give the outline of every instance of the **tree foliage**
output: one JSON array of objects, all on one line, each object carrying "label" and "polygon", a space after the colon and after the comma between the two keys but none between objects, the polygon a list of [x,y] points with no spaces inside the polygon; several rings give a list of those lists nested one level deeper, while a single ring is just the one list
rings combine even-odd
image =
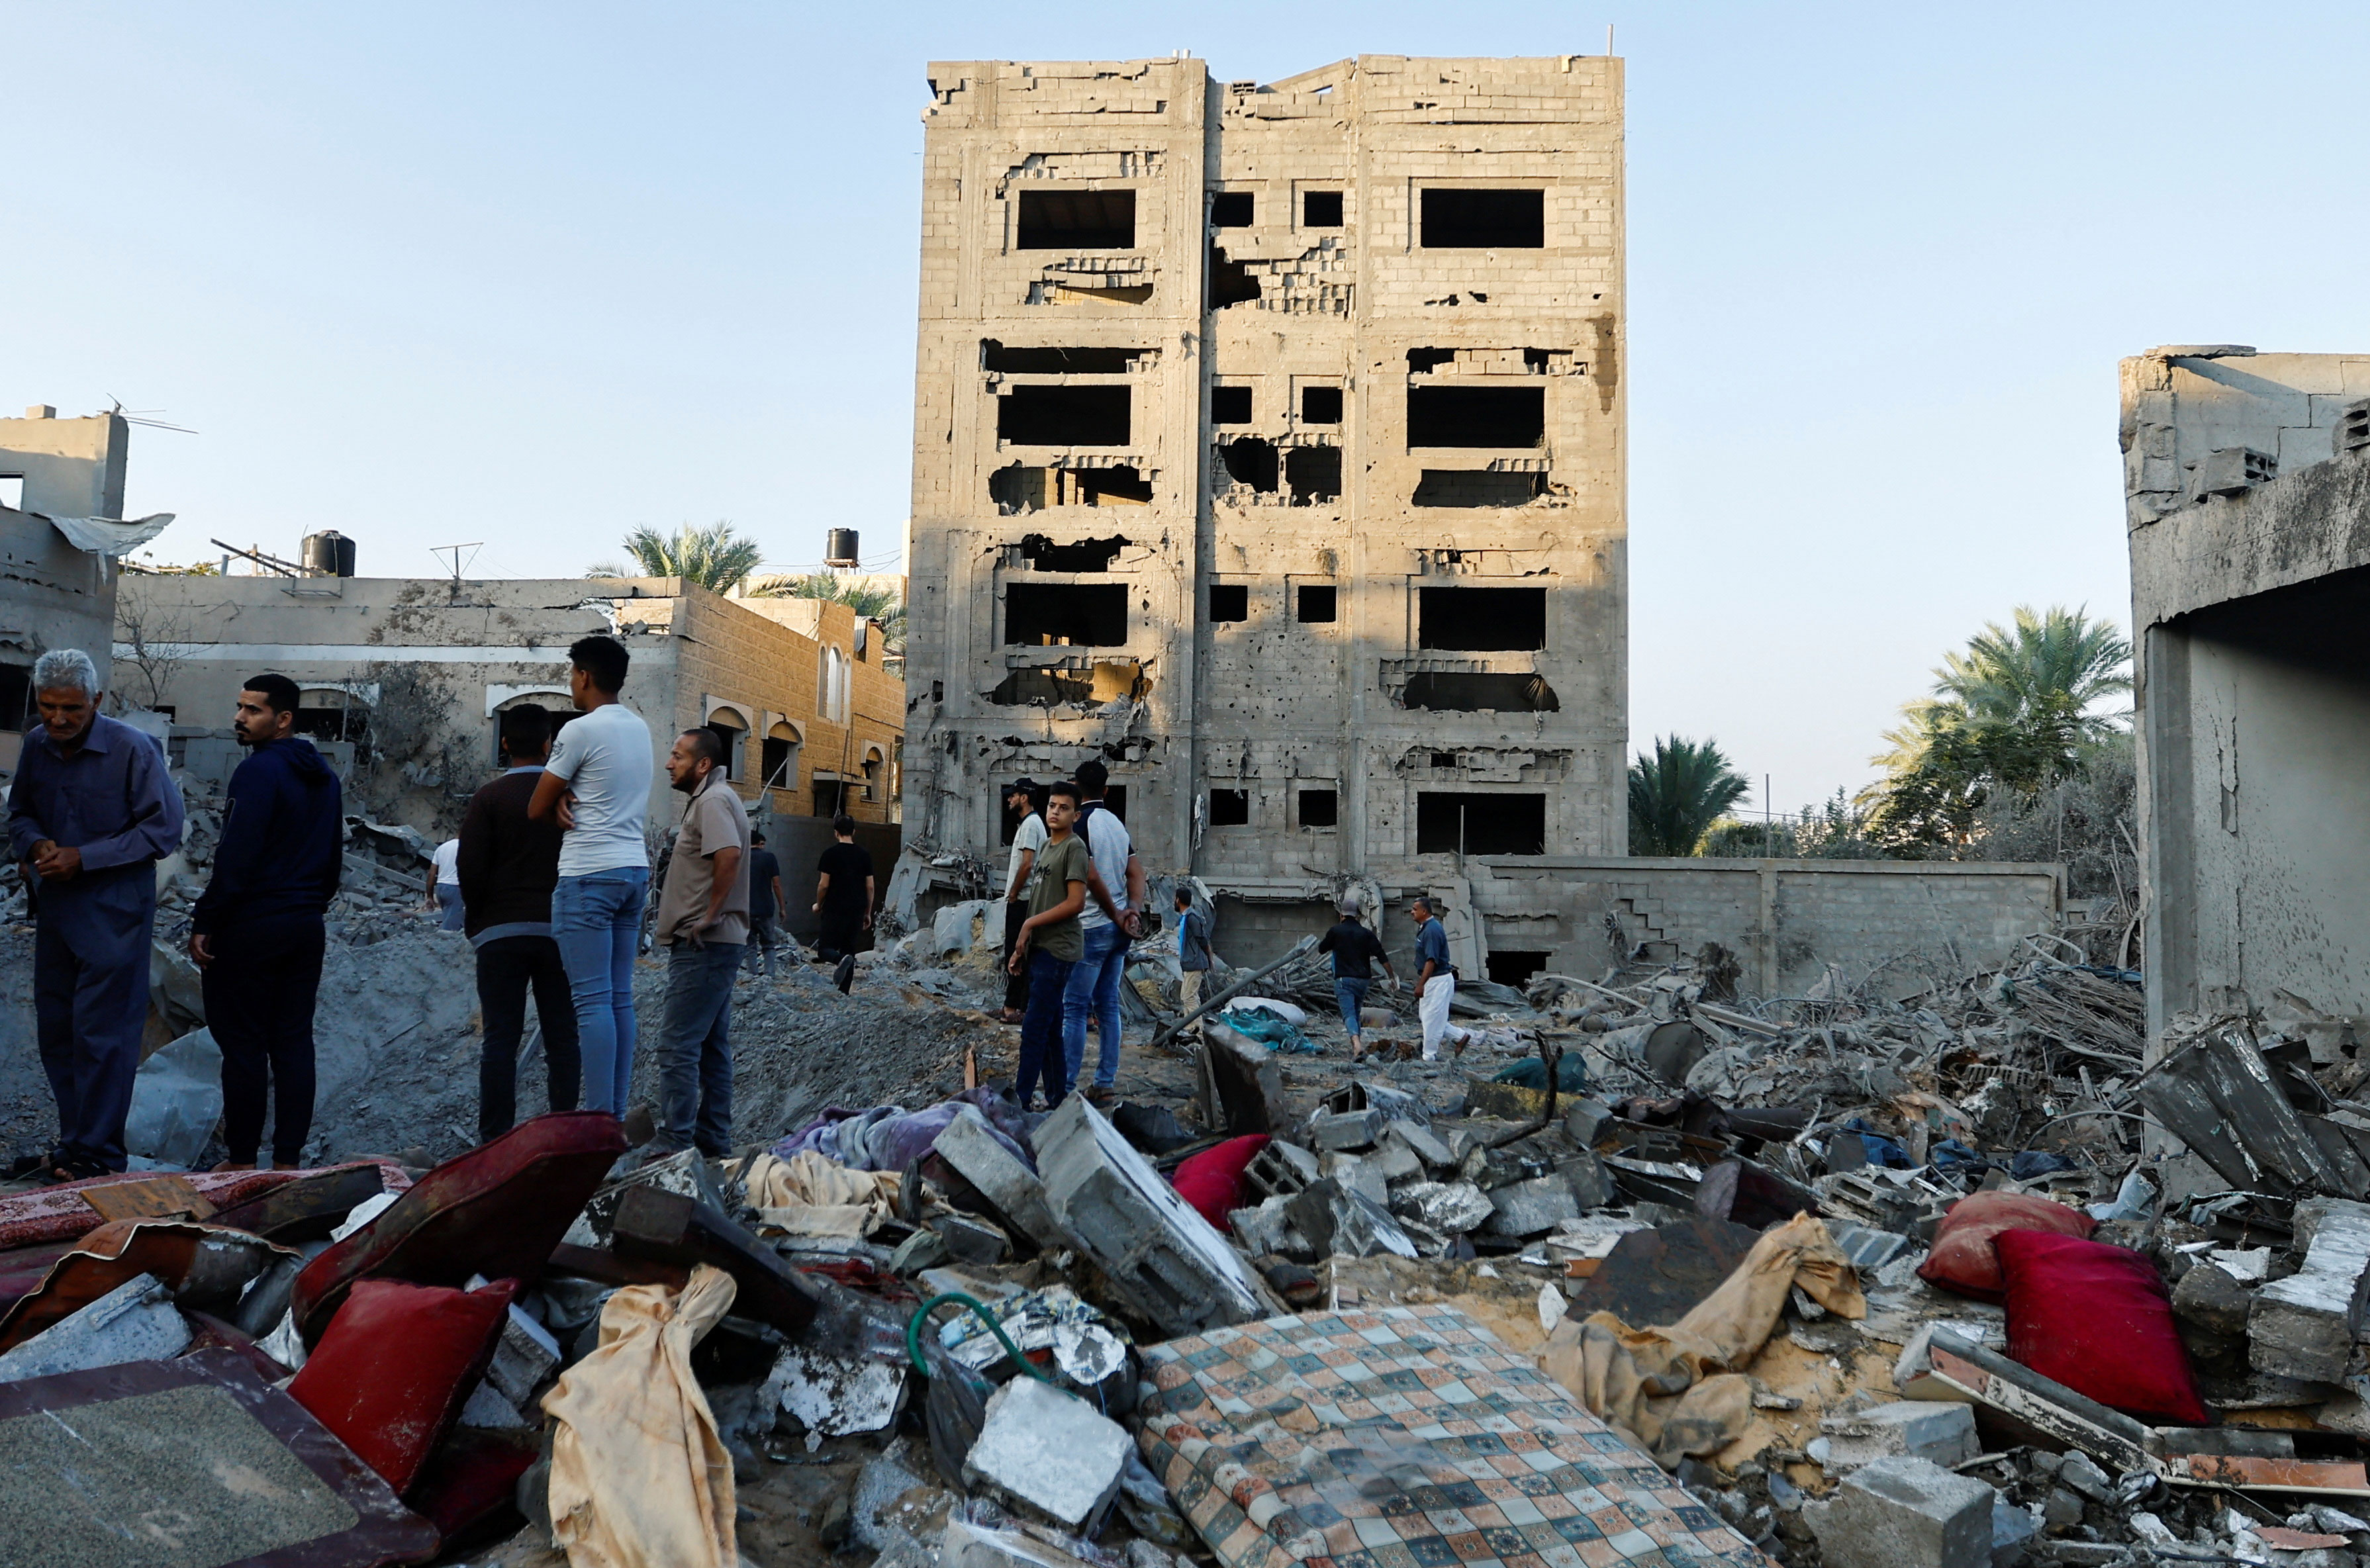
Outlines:
[{"label": "tree foliage", "polygon": [[744,591],[751,597],[813,599],[847,604],[857,617],[870,618],[880,625],[883,646],[891,663],[903,664],[906,610],[898,578],[862,577],[824,572],[769,577],[754,580]]},{"label": "tree foliage", "polygon": [[1652,754],[1639,753],[1628,770],[1629,845],[1632,855],[1686,856],[1699,853],[1707,833],[1717,820],[1750,791],[1749,780],[1734,769],[1713,741],[1694,742],[1675,736],[1655,738]]},{"label": "tree foliage", "polygon": [[760,563],[763,547],[755,541],[741,534],[730,521],[720,521],[705,528],[686,523],[667,536],[646,525],[632,529],[620,543],[633,565],[629,567],[612,561],[594,566],[586,575],[593,577],[677,577],[722,594],[749,576]]}]

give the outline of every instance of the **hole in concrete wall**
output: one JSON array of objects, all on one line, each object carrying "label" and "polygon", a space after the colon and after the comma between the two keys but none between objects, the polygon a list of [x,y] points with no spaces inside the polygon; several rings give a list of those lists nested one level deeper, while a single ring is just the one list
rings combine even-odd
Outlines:
[{"label": "hole in concrete wall", "polygon": [[1041,280],[1030,282],[1027,303],[1097,307],[1114,307],[1140,304],[1150,301],[1154,291],[1150,284],[1090,288],[1057,282]]},{"label": "hole in concrete wall", "polygon": [[23,733],[35,724],[29,665],[0,664],[0,732]]},{"label": "hole in concrete wall", "polygon": [[1279,469],[1277,451],[1272,442],[1254,438],[1240,438],[1233,441],[1221,444],[1219,451],[1228,475],[1236,483],[1248,486],[1257,493],[1273,493],[1279,488]]},{"label": "hole in concrete wall", "polygon": [[1208,587],[1209,605],[1209,620],[1214,623],[1239,623],[1248,621],[1248,586],[1243,584],[1213,584]]},{"label": "hole in concrete wall", "polygon": [[1337,620],[1337,588],[1333,585],[1301,585],[1296,589],[1296,619],[1303,624],[1331,624]]},{"label": "hole in concrete wall", "polygon": [[1524,349],[1523,353],[1525,370],[1535,373],[1547,373],[1551,367],[1552,351],[1542,349]]},{"label": "hole in concrete wall", "polygon": [[[990,472],[989,495],[1007,516],[1048,507],[1078,506],[1097,507],[1148,505],[1152,498],[1152,485],[1131,465],[1075,468],[1029,466],[1016,464]],[[1037,569],[1075,569],[1041,567]]]},{"label": "hole in concrete wall", "polygon": [[1299,823],[1302,828],[1330,828],[1338,825],[1338,792],[1332,788],[1304,789],[1298,793]]},{"label": "hole in concrete wall", "polygon": [[1142,349],[1080,347],[1007,347],[995,339],[982,341],[982,369],[993,372],[1040,374],[1120,374],[1128,372],[1136,360],[1149,351]]},{"label": "hole in concrete wall", "polygon": [[1536,248],[1544,246],[1544,190],[1427,189],[1421,192],[1421,245],[1426,248]]},{"label": "hole in concrete wall", "polygon": [[1343,408],[1343,390],[1340,386],[1307,385],[1301,389],[1301,419],[1306,423],[1333,425],[1341,422]]},{"label": "hole in concrete wall", "polygon": [[1294,504],[1313,504],[1337,499],[1341,488],[1341,455],[1339,448],[1329,445],[1295,446],[1286,452],[1283,474]]},{"label": "hole in concrete wall", "polygon": [[22,511],[25,476],[20,474],[0,474],[0,508]]},{"label": "hole in concrete wall", "polygon": [[1427,791],[1417,794],[1417,853],[1451,853],[1477,855],[1536,855],[1545,853],[1545,795]]},{"label": "hole in concrete wall", "polygon": [[1455,769],[1458,764],[1457,754],[1452,751],[1432,751],[1429,759],[1431,767],[1437,769]]},{"label": "hole in concrete wall", "polygon": [[1005,588],[1005,645],[1113,647],[1127,642],[1127,585],[1015,584]]},{"label": "hole in concrete wall", "polygon": [[1425,588],[1419,589],[1419,648],[1463,651],[1525,651],[1545,648],[1545,588]]},{"label": "hole in concrete wall", "polygon": [[1135,192],[1132,189],[1099,191],[1070,190],[1025,190],[1019,192],[1016,243],[1018,249],[1133,249],[1135,242]]},{"label": "hole in concrete wall", "polygon": [[1223,248],[1213,246],[1209,268],[1209,305],[1213,310],[1255,301],[1260,297],[1260,279],[1248,271],[1244,264],[1230,260]]},{"label": "hole in concrete wall", "polygon": [[[1023,559],[1030,561],[1036,571],[1086,573],[1107,571],[1119,552],[1131,542],[1124,536],[1084,540],[1069,544],[1058,544],[1043,534],[1024,535],[1019,552]],[[1115,474],[1133,474],[1131,469],[1099,471]]]},{"label": "hole in concrete wall", "polygon": [[1009,387],[997,399],[997,439],[1025,445],[1083,446],[1124,446],[1131,433],[1131,388],[1124,385],[1020,385]]},{"label": "hole in concrete wall", "polygon": [[1213,787],[1209,793],[1209,825],[1213,827],[1248,825],[1249,821],[1249,797],[1248,792],[1240,789]]},{"label": "hole in concrete wall", "polygon": [[1408,709],[1466,712],[1559,712],[1559,699],[1545,679],[1532,673],[1417,672],[1409,676],[1402,700]]},{"label": "hole in concrete wall", "polygon": [[1432,385],[1409,388],[1408,447],[1532,448],[1541,445],[1544,436],[1544,387],[1455,386]]},{"label": "hole in concrete wall", "polygon": [[1549,956],[1547,952],[1528,951],[1501,951],[1492,948],[1486,959],[1487,977],[1494,983],[1516,987],[1522,986],[1531,978],[1547,970]]},{"label": "hole in concrete wall", "polygon": [[1212,228],[1249,227],[1254,223],[1254,193],[1246,191],[1227,191],[1213,193],[1210,209],[1210,221]]},{"label": "hole in concrete wall", "polygon": [[1149,688],[1139,663],[1128,660],[1096,661],[1089,669],[1024,669],[1012,670],[988,695],[989,702],[1000,705],[1056,705],[1064,704],[1099,706],[1110,702],[1140,698]]},{"label": "hole in concrete wall", "polygon": [[1406,351],[1409,373],[1425,373],[1445,365],[1453,364],[1456,356],[1456,350],[1432,348],[1415,348]]},{"label": "hole in concrete wall", "polygon": [[1043,467],[1014,464],[990,472],[988,486],[990,499],[1007,515],[1022,511],[1041,509],[1049,504],[1049,476],[1052,471]]},{"label": "hole in concrete wall", "polygon": [[1483,470],[1424,470],[1412,497],[1412,505],[1419,507],[1466,508],[1502,508],[1522,506],[1546,493],[1546,475],[1530,473],[1504,473]]},{"label": "hole in concrete wall", "polygon": [[1252,388],[1247,386],[1214,386],[1211,390],[1211,418],[1214,425],[1239,425],[1250,423],[1253,418]]},{"label": "hole in concrete wall", "polygon": [[1338,190],[1310,190],[1303,192],[1303,225],[1311,228],[1340,228],[1344,222],[1343,193]]}]

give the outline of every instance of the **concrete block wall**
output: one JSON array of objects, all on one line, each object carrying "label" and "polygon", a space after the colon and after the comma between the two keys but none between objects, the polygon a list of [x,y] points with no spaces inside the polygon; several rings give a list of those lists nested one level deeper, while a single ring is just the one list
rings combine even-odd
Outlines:
[{"label": "concrete block wall", "polygon": [[[0,475],[14,478],[21,509],[0,503],[0,663],[26,672],[39,653],[53,647],[81,647],[105,667],[113,632],[118,572],[103,557],[75,547],[48,520],[52,517],[121,518],[128,452],[128,423],[117,414],[60,419],[48,406],[37,406],[24,418],[0,418]],[[15,768],[25,712],[0,710],[0,768]],[[0,686],[13,702],[24,702],[21,672]]]}]

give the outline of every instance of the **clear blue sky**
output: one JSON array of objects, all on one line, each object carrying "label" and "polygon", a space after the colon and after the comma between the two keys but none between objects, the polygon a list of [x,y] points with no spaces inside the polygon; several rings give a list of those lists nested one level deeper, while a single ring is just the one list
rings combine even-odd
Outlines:
[{"label": "clear blue sky", "polygon": [[1600,52],[1609,20],[1629,72],[1632,735],[1713,735],[1785,807],[1866,780],[1878,737],[1944,649],[2021,601],[2128,615],[2115,434],[2115,360],[2170,340],[2322,350],[2370,346],[2357,116],[2370,20],[2361,6],[1649,6],[1594,9],[1476,3],[1090,6],[95,6],[17,0],[0,13],[0,406],[151,409],[201,434],[135,431],[129,509],[178,512],[157,553],[202,559],[211,535],[288,552],[303,532],[334,526],[356,537],[366,574],[433,573],[431,545],[483,539],[478,575],[573,574],[635,524],[734,519],[784,564],[816,559],[826,526],[859,526],[869,557],[893,551],[907,508],[919,124],[928,58],[1121,58],[1190,49],[1225,79],[1271,79],[1357,52],[1488,55]]}]

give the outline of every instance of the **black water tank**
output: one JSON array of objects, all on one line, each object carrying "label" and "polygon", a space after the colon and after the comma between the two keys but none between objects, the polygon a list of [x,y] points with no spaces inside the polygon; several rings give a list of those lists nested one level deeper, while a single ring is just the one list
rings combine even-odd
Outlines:
[{"label": "black water tank", "polygon": [[309,575],[351,578],[356,574],[356,542],[333,530],[305,536],[301,543],[300,563]]},{"label": "black water tank", "polygon": [[832,567],[854,567],[859,565],[858,531],[852,529],[832,529],[828,532],[824,566]]}]

